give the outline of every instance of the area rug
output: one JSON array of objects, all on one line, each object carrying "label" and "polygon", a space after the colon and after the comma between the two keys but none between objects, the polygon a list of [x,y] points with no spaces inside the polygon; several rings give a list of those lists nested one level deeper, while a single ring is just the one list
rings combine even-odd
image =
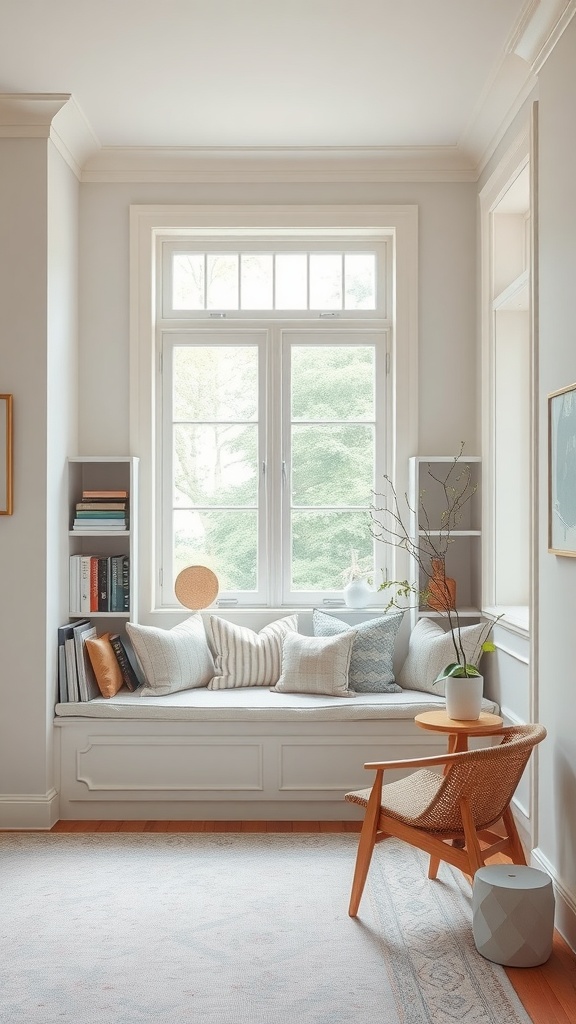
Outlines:
[{"label": "area rug", "polygon": [[471,896],[466,880],[444,864],[435,883],[426,879],[426,857],[393,839],[377,847],[357,920],[349,919],[347,909],[358,836],[350,834],[114,833],[86,834],[0,833],[0,1020],[16,1024],[272,1024],[500,1024],[528,1024],[529,1020],[502,968],[483,959],[475,950],[471,933]]}]

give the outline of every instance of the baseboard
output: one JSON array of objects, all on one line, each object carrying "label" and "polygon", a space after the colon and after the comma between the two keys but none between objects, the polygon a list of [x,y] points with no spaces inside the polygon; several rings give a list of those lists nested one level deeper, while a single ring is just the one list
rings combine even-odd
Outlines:
[{"label": "baseboard", "polygon": [[48,830],[59,820],[59,794],[53,789],[45,794],[0,794],[0,830]]},{"label": "baseboard", "polygon": [[576,952],[576,896],[568,891],[558,876],[554,867],[538,847],[532,851],[531,862],[533,866],[546,872],[552,879],[556,901],[555,922],[556,929],[563,937],[574,952]]}]

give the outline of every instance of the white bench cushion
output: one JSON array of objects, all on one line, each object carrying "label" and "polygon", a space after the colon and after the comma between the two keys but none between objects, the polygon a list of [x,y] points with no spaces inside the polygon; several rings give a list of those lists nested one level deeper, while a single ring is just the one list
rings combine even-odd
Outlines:
[{"label": "white bench cushion", "polygon": [[[417,691],[406,690],[399,693],[361,693],[351,698],[272,692],[267,688],[259,686],[214,691],[207,688],[199,688],[153,697],[122,690],[112,698],[98,698],[84,703],[61,703],[56,705],[56,716],[61,717],[84,717],[107,719],[198,721],[309,721],[411,719],[420,712],[445,708],[444,698]],[[483,710],[490,711],[498,710],[493,702],[484,699]]]}]

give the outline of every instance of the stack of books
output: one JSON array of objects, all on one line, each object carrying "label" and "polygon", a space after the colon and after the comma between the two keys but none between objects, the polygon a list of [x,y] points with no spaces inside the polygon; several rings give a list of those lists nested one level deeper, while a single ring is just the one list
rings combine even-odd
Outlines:
[{"label": "stack of books", "polygon": [[[58,702],[85,702],[101,695],[85,644],[85,640],[97,636],[97,631],[86,618],[74,623],[68,623],[58,628]],[[143,681],[135,656],[126,637],[121,638],[117,633],[108,637],[121,670],[124,685],[131,691],[137,689]]]},{"label": "stack of books", "polygon": [[76,531],[102,533],[124,531],[128,528],[128,490],[83,490],[81,501],[76,503],[72,529]]},{"label": "stack of books", "polygon": [[105,556],[79,554],[70,556],[70,571],[69,575],[70,599],[69,605],[71,614],[87,614],[95,612],[130,612],[130,565],[129,556],[125,554]]}]

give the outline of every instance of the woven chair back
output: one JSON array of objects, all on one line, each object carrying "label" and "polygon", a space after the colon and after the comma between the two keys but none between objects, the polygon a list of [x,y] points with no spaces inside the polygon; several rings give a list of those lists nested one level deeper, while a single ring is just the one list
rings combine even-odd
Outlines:
[{"label": "woven chair back", "polygon": [[486,828],[498,820],[509,804],[534,747],[546,737],[546,729],[537,723],[508,728],[503,731],[502,741],[499,745],[461,753],[451,764],[435,795],[424,811],[416,818],[412,819],[412,825],[439,833],[461,831],[463,826],[460,814],[459,802],[464,797],[468,800],[477,829]]}]

